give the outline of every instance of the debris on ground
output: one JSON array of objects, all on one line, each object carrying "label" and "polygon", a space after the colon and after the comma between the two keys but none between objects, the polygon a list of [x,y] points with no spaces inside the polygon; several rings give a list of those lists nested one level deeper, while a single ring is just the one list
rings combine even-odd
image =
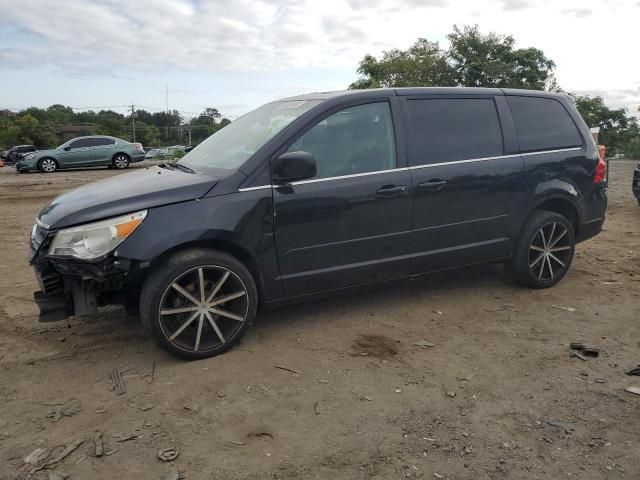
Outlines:
[{"label": "debris on ground", "polygon": [[638,395],[640,395],[640,387],[630,386],[632,387],[629,387],[625,388],[625,391]]},{"label": "debris on ground", "polygon": [[599,356],[600,352],[597,348],[589,346],[584,345],[583,343],[577,342],[570,343],[570,350],[575,351],[581,352],[580,353],[585,356],[594,357],[594,358]]},{"label": "debris on ground", "polygon": [[435,347],[435,344],[426,340],[422,339],[412,344],[415,346],[431,348],[431,347]]},{"label": "debris on ground", "polygon": [[320,402],[318,401],[316,401],[314,405],[314,411],[315,415],[319,415],[320,414],[319,405]]},{"label": "debris on ground", "polygon": [[626,375],[633,376],[640,376],[640,364],[639,366],[626,371]]},{"label": "debris on ground", "polygon": [[192,403],[187,403],[183,405],[183,407],[184,409],[190,411],[194,413],[198,413],[200,411],[200,407],[198,404]]},{"label": "debris on ground", "polygon": [[557,420],[559,421],[550,421],[547,423],[551,426],[561,429],[565,430],[569,430],[569,424],[563,421],[561,421]]},{"label": "debris on ground", "polygon": [[150,403],[138,404],[132,401],[131,401],[127,403],[130,407],[135,408],[142,411],[147,411],[155,407],[154,406],[154,405]]},{"label": "debris on ground", "polygon": [[102,438],[102,432],[97,431],[94,437],[95,451],[95,456],[98,457],[102,457],[104,453],[104,448]]},{"label": "debris on ground", "polygon": [[106,412],[106,408],[102,406],[100,406],[95,409],[94,408],[94,413],[98,414],[102,414]]},{"label": "debris on ground", "polygon": [[69,476],[69,475],[59,471],[51,471],[48,476],[48,480],[65,480],[70,477]]},{"label": "debris on ground", "polygon": [[586,357],[574,350],[573,349],[570,353],[570,357],[573,358],[578,358],[583,361],[586,361]]},{"label": "debris on ground", "polygon": [[569,312],[576,312],[576,308],[572,307],[568,307],[556,305],[551,305],[552,307],[553,308],[566,311]]},{"label": "debris on ground", "polygon": [[159,449],[157,455],[159,459],[165,462],[173,461],[174,460],[178,457],[179,453],[177,449],[173,447],[167,447],[169,448]]},{"label": "debris on ground", "polygon": [[126,385],[119,369],[115,368],[110,374],[110,377],[116,394],[119,395],[126,393]]},{"label": "debris on ground", "polygon": [[452,398],[455,398],[456,396],[456,392],[452,391],[448,391],[447,390],[446,395]]},{"label": "debris on ground", "polygon": [[180,480],[181,476],[175,465],[172,465],[164,480]]},{"label": "debris on ground", "polygon": [[364,394],[360,396],[360,400],[365,400],[371,402],[373,401],[373,398],[367,395],[364,395]]},{"label": "debris on ground", "polygon": [[35,465],[46,457],[45,453],[47,452],[47,448],[37,448],[28,455],[23,459],[24,463]]},{"label": "debris on ground", "polygon": [[116,440],[116,442],[122,443],[130,440],[134,440],[143,437],[134,433],[126,434],[122,434],[118,433],[112,435]]},{"label": "debris on ground", "polygon": [[397,344],[398,342],[384,335],[376,334],[363,334],[356,337],[351,347],[354,351],[350,356],[370,356],[378,358],[389,358],[397,354]]},{"label": "debris on ground", "polygon": [[302,371],[291,368],[286,366],[280,365],[274,365],[275,368],[293,373],[293,374],[300,375],[303,373]]},{"label": "debris on ground", "polygon": [[81,411],[81,402],[77,399],[72,399],[62,404],[59,404],[52,410],[47,414],[47,418],[51,418],[55,422],[59,421],[63,416],[71,417]]},{"label": "debris on ground", "polygon": [[150,374],[147,379],[147,383],[149,383],[149,384],[153,382],[155,375],[156,362],[154,361],[152,365],[151,373]]},{"label": "debris on ground", "polygon": [[245,445],[245,442],[237,441],[232,441],[229,443],[233,443],[232,444],[241,446]]},{"label": "debris on ground", "polygon": [[33,469],[33,472],[47,468],[60,462],[63,460],[80,446],[84,441],[84,439],[80,439],[75,441],[70,444],[59,453],[52,458],[47,460],[43,463]]}]

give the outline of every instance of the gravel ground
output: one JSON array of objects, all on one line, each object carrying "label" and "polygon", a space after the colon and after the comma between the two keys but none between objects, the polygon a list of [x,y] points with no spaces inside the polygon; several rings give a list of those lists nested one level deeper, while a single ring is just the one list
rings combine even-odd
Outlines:
[{"label": "gravel ground", "polygon": [[[93,180],[117,174],[107,169],[19,175],[10,168],[0,169],[0,239],[0,479],[29,478],[47,479],[52,471],[68,474],[70,479],[163,479],[175,468],[187,479],[391,479],[402,478],[479,479],[640,478],[640,396],[625,392],[625,386],[640,386],[640,377],[626,376],[623,371],[640,364],[640,209],[631,194],[632,161],[612,162],[608,215],[604,234],[578,246],[572,270],[556,288],[536,292],[514,286],[499,266],[486,266],[435,275],[392,288],[263,313],[240,345],[221,357],[195,362],[177,361],[146,340],[137,320],[114,308],[96,318],[41,325],[31,296],[37,285],[26,260],[28,232],[37,212],[56,195]],[[578,340],[601,348],[601,357],[584,360],[569,357],[568,343]],[[128,392],[119,396],[111,389],[110,372],[117,367],[122,373]],[[52,464],[36,472],[23,459],[37,449],[45,449],[36,465]],[[159,460],[157,450],[174,447],[180,453],[172,463]],[[94,436],[101,431],[106,455],[95,457]],[[56,456],[78,440],[79,447],[56,463]],[[421,339],[435,344],[431,348],[413,345]]]}]

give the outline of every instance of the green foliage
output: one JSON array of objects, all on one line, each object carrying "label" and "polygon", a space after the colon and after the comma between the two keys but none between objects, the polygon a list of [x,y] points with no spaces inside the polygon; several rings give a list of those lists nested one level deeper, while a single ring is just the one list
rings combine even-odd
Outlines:
[{"label": "green foliage", "polygon": [[[40,149],[52,148],[73,137],[87,135],[108,135],[132,141],[133,136],[131,115],[125,115],[111,110],[74,112],[69,106],[53,105],[45,109],[31,107],[20,112],[14,117],[0,116],[0,146],[6,148],[20,144],[33,144]],[[152,113],[145,110],[136,110],[135,117],[136,141],[141,143],[146,147],[154,147],[188,143],[188,130],[192,132],[192,143],[197,144],[219,129],[231,122],[222,116],[216,108],[207,108],[199,115],[186,124],[179,111],[159,112]]]},{"label": "green foliage", "polygon": [[624,152],[626,157],[632,159],[640,160],[640,135],[631,141]]},{"label": "green foliage", "polygon": [[379,60],[367,54],[360,63],[357,70],[360,78],[350,85],[350,88],[401,87],[414,86],[462,86],[543,89],[556,88],[553,72],[556,64],[540,50],[534,48],[516,49],[514,37],[498,35],[494,33],[484,34],[480,32],[477,26],[459,28],[455,25],[453,32],[447,36],[450,43],[449,49],[443,50],[437,44],[421,37],[407,50],[396,49],[384,52]]},{"label": "green foliage", "polygon": [[602,97],[576,96],[575,99],[576,107],[589,127],[600,127],[598,142],[607,146],[607,156],[612,156],[619,153],[624,153],[629,154],[633,149],[634,144],[637,145],[640,135],[640,127],[636,119],[628,115],[625,109],[611,109],[606,106]]}]

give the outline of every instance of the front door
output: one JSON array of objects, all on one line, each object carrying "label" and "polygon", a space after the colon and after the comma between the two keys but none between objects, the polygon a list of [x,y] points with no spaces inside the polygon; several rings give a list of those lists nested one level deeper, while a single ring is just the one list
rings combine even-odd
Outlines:
[{"label": "front door", "polygon": [[409,270],[411,207],[409,171],[405,168],[399,168],[390,102],[383,101],[344,108],[327,116],[292,142],[287,151],[304,151],[312,153],[316,159],[318,172],[314,178],[274,188],[275,229],[281,276],[287,296],[295,296],[383,280],[407,275]]},{"label": "front door", "polygon": [[60,167],[67,168],[91,166],[92,162],[92,155],[91,138],[80,138],[70,143],[58,156]]},{"label": "front door", "polygon": [[525,191],[523,162],[519,154],[505,154],[503,136],[496,103],[493,96],[468,98],[408,98],[406,105],[411,126],[410,161],[414,206],[412,272],[419,273],[501,258],[510,255],[510,225],[523,200]]}]

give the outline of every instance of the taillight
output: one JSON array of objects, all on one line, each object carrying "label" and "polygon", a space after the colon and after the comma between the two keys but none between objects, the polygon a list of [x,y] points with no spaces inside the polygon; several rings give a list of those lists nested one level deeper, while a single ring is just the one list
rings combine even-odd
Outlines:
[{"label": "taillight", "polygon": [[593,184],[599,184],[605,181],[606,177],[607,167],[605,160],[600,157],[596,166],[593,179]]},{"label": "taillight", "polygon": [[137,149],[141,151],[143,150],[142,145],[141,143],[133,143],[133,146]]}]

